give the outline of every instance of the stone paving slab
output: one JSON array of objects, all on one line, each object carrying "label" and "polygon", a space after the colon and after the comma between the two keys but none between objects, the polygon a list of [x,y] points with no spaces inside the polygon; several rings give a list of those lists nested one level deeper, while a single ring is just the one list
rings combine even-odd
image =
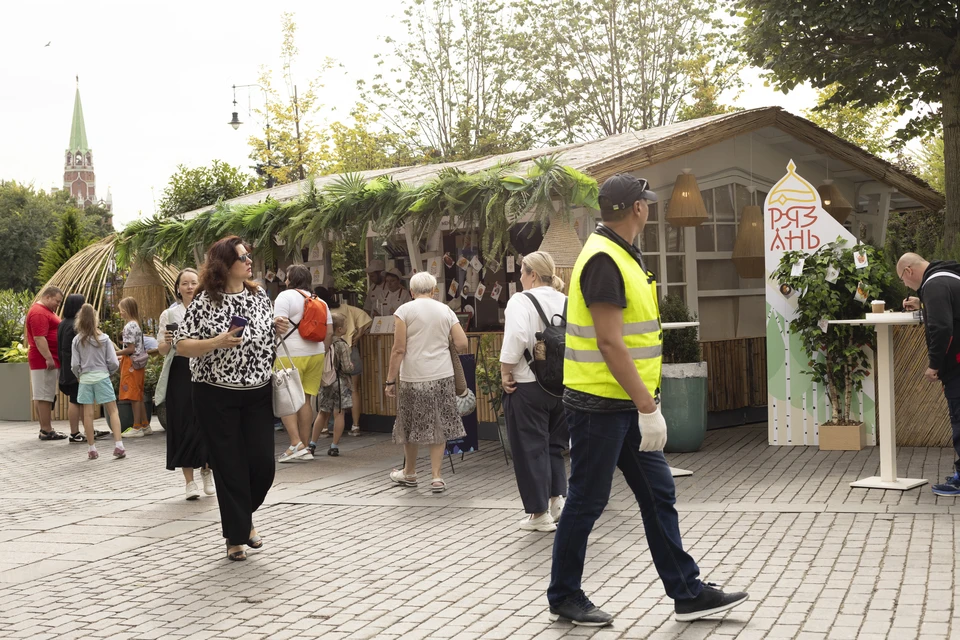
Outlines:
[{"label": "stone paving slab", "polygon": [[[595,602],[618,617],[613,627],[597,631],[548,621],[544,594],[549,574],[552,534],[519,532],[522,513],[512,472],[496,443],[482,442],[480,452],[454,457],[455,474],[446,462],[447,494],[393,486],[385,476],[403,457],[384,434],[343,439],[341,457],[279,466],[274,489],[255,518],[266,545],[243,563],[226,562],[215,499],[182,500],[182,476],[164,469],[164,433],[128,442],[128,459],[86,462],[84,446],[36,440],[35,425],[0,423],[12,451],[0,464],[0,638],[687,638],[960,638],[959,600],[954,594],[960,544],[957,499],[933,497],[927,486],[904,493],[849,489],[848,482],[879,471],[879,451],[823,452],[808,448],[767,447],[765,426],[711,431],[701,452],[668,456],[672,465],[694,470],[694,477],[678,479],[678,508],[685,544],[700,564],[704,579],[751,592],[751,601],[721,619],[677,624],[650,559],[638,511],[626,484],[618,477],[609,505],[591,538],[584,586]],[[900,473],[937,480],[952,469],[952,449],[900,449]],[[420,459],[419,473],[429,477],[428,461]],[[277,453],[286,445],[278,436]]]}]

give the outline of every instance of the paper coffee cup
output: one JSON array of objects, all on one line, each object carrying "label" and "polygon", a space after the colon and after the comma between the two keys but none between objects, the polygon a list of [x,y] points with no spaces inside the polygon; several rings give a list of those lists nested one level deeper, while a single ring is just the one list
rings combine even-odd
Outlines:
[{"label": "paper coffee cup", "polygon": [[871,303],[873,313],[884,313],[885,309],[885,301],[881,300],[873,300]]}]

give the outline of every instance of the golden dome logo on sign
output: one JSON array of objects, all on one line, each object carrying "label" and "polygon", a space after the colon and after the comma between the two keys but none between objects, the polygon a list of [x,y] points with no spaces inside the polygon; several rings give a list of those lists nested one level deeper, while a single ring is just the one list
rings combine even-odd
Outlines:
[{"label": "golden dome logo on sign", "polygon": [[823,210],[820,206],[819,194],[811,184],[796,173],[796,166],[791,159],[787,166],[787,173],[770,191],[767,198],[767,212],[773,234],[769,241],[769,249],[774,252],[793,251],[813,251],[821,245],[821,239],[813,228],[817,223]]}]

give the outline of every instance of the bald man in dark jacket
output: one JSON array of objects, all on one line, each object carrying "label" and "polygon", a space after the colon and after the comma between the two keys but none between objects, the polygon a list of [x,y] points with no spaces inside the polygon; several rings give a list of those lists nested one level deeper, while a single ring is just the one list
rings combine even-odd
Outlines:
[{"label": "bald man in dark jacket", "polygon": [[906,286],[918,292],[919,298],[911,297],[904,300],[904,309],[909,310],[923,309],[925,332],[928,351],[928,367],[924,375],[928,381],[938,381],[942,384],[948,404],[954,447],[958,455],[953,476],[948,477],[944,483],[933,485],[932,490],[937,495],[960,495],[960,265],[952,261],[936,261],[928,262],[917,254],[907,253],[898,260],[897,273]]}]

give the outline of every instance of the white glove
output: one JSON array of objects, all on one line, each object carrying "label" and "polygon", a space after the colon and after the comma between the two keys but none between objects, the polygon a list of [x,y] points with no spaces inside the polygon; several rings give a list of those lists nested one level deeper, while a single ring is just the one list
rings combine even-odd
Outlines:
[{"label": "white glove", "polygon": [[639,450],[648,452],[657,451],[662,451],[667,443],[667,426],[658,404],[656,411],[649,414],[639,413],[639,424],[642,437]]}]

